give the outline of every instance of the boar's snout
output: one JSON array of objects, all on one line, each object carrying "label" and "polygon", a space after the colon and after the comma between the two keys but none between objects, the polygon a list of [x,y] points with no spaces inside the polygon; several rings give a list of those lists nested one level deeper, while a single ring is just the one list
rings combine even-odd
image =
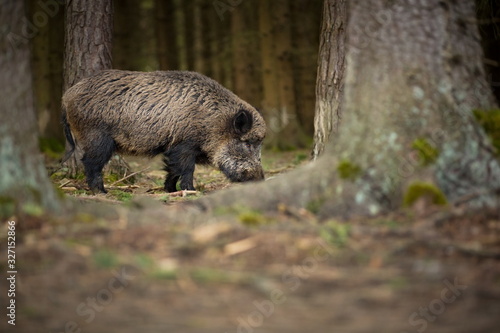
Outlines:
[{"label": "boar's snout", "polygon": [[220,165],[220,169],[230,181],[235,182],[240,182],[255,181],[264,180],[264,172],[262,166],[258,163],[249,163],[247,160],[243,163],[225,163]]}]

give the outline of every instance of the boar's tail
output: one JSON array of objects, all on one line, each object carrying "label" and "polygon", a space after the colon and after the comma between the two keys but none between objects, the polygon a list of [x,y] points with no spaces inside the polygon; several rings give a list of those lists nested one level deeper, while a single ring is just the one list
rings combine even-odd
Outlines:
[{"label": "boar's tail", "polygon": [[65,163],[74,152],[75,148],[75,142],[73,138],[69,124],[67,120],[67,117],[65,108],[63,105],[62,110],[62,123],[65,137],[69,145],[69,150],[66,151],[64,156],[61,161],[61,163]]}]

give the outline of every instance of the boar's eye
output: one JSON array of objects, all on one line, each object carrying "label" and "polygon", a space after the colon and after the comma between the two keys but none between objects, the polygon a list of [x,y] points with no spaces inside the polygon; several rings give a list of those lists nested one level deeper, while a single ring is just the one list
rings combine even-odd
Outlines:
[{"label": "boar's eye", "polygon": [[234,130],[237,135],[242,135],[246,133],[251,129],[253,121],[252,115],[248,111],[244,110],[240,110],[234,118],[233,121],[233,126]]}]

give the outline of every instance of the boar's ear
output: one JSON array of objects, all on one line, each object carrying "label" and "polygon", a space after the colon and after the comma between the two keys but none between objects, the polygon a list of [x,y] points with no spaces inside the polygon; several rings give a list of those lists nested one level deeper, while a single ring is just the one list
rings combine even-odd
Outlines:
[{"label": "boar's ear", "polygon": [[242,135],[246,133],[252,128],[253,120],[251,113],[246,110],[240,110],[236,115],[233,120],[233,126],[234,130],[237,135]]}]

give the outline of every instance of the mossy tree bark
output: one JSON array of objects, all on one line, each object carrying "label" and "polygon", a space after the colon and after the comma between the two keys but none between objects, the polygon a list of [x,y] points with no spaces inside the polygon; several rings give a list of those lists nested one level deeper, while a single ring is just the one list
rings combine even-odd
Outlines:
[{"label": "mossy tree bark", "polygon": [[39,207],[47,211],[55,212],[59,210],[60,203],[48,178],[38,146],[38,137],[37,124],[33,104],[33,92],[31,76],[29,44],[29,37],[25,35],[24,2],[15,0],[1,0],[0,23],[3,32],[0,44],[0,80],[2,87],[0,91],[0,119],[0,174],[0,216],[5,217],[15,213],[19,215],[26,213],[39,213]]},{"label": "mossy tree bark", "polygon": [[321,36],[322,36],[319,49],[317,74],[316,83],[316,100],[314,122],[314,144],[312,153],[313,159],[317,159],[323,152],[330,139],[330,135],[337,133],[341,119],[343,99],[346,64],[345,60],[346,48],[347,8],[347,0],[342,0],[338,1],[332,0],[325,0],[324,3]]},{"label": "mossy tree bark", "polygon": [[[416,181],[433,183],[442,190],[450,202],[462,202],[474,207],[498,207],[498,192],[500,188],[500,164],[494,157],[491,143],[474,119],[471,110],[476,109],[489,109],[495,104],[482,67],[482,54],[476,23],[469,18],[474,17],[474,2],[444,2],[436,0],[411,1],[403,0],[389,2],[381,0],[350,2],[349,11],[347,61],[343,120],[335,141],[327,148],[323,157],[302,169],[267,182],[233,189],[200,200],[195,204],[206,210],[218,205],[241,205],[253,209],[276,209],[280,205],[311,208],[328,216],[372,215],[401,207],[403,194],[411,183]],[[426,149],[418,149],[416,142],[425,143]]]},{"label": "mossy tree bark", "polygon": [[[66,2],[65,13],[65,41],[64,64],[64,83],[63,90],[65,91],[81,79],[105,69],[110,69],[112,66],[112,53],[113,9],[111,0],[75,0]],[[66,163],[69,168],[69,174],[73,176],[83,171],[83,165],[81,164],[82,152],[77,146],[75,152]]]}]

